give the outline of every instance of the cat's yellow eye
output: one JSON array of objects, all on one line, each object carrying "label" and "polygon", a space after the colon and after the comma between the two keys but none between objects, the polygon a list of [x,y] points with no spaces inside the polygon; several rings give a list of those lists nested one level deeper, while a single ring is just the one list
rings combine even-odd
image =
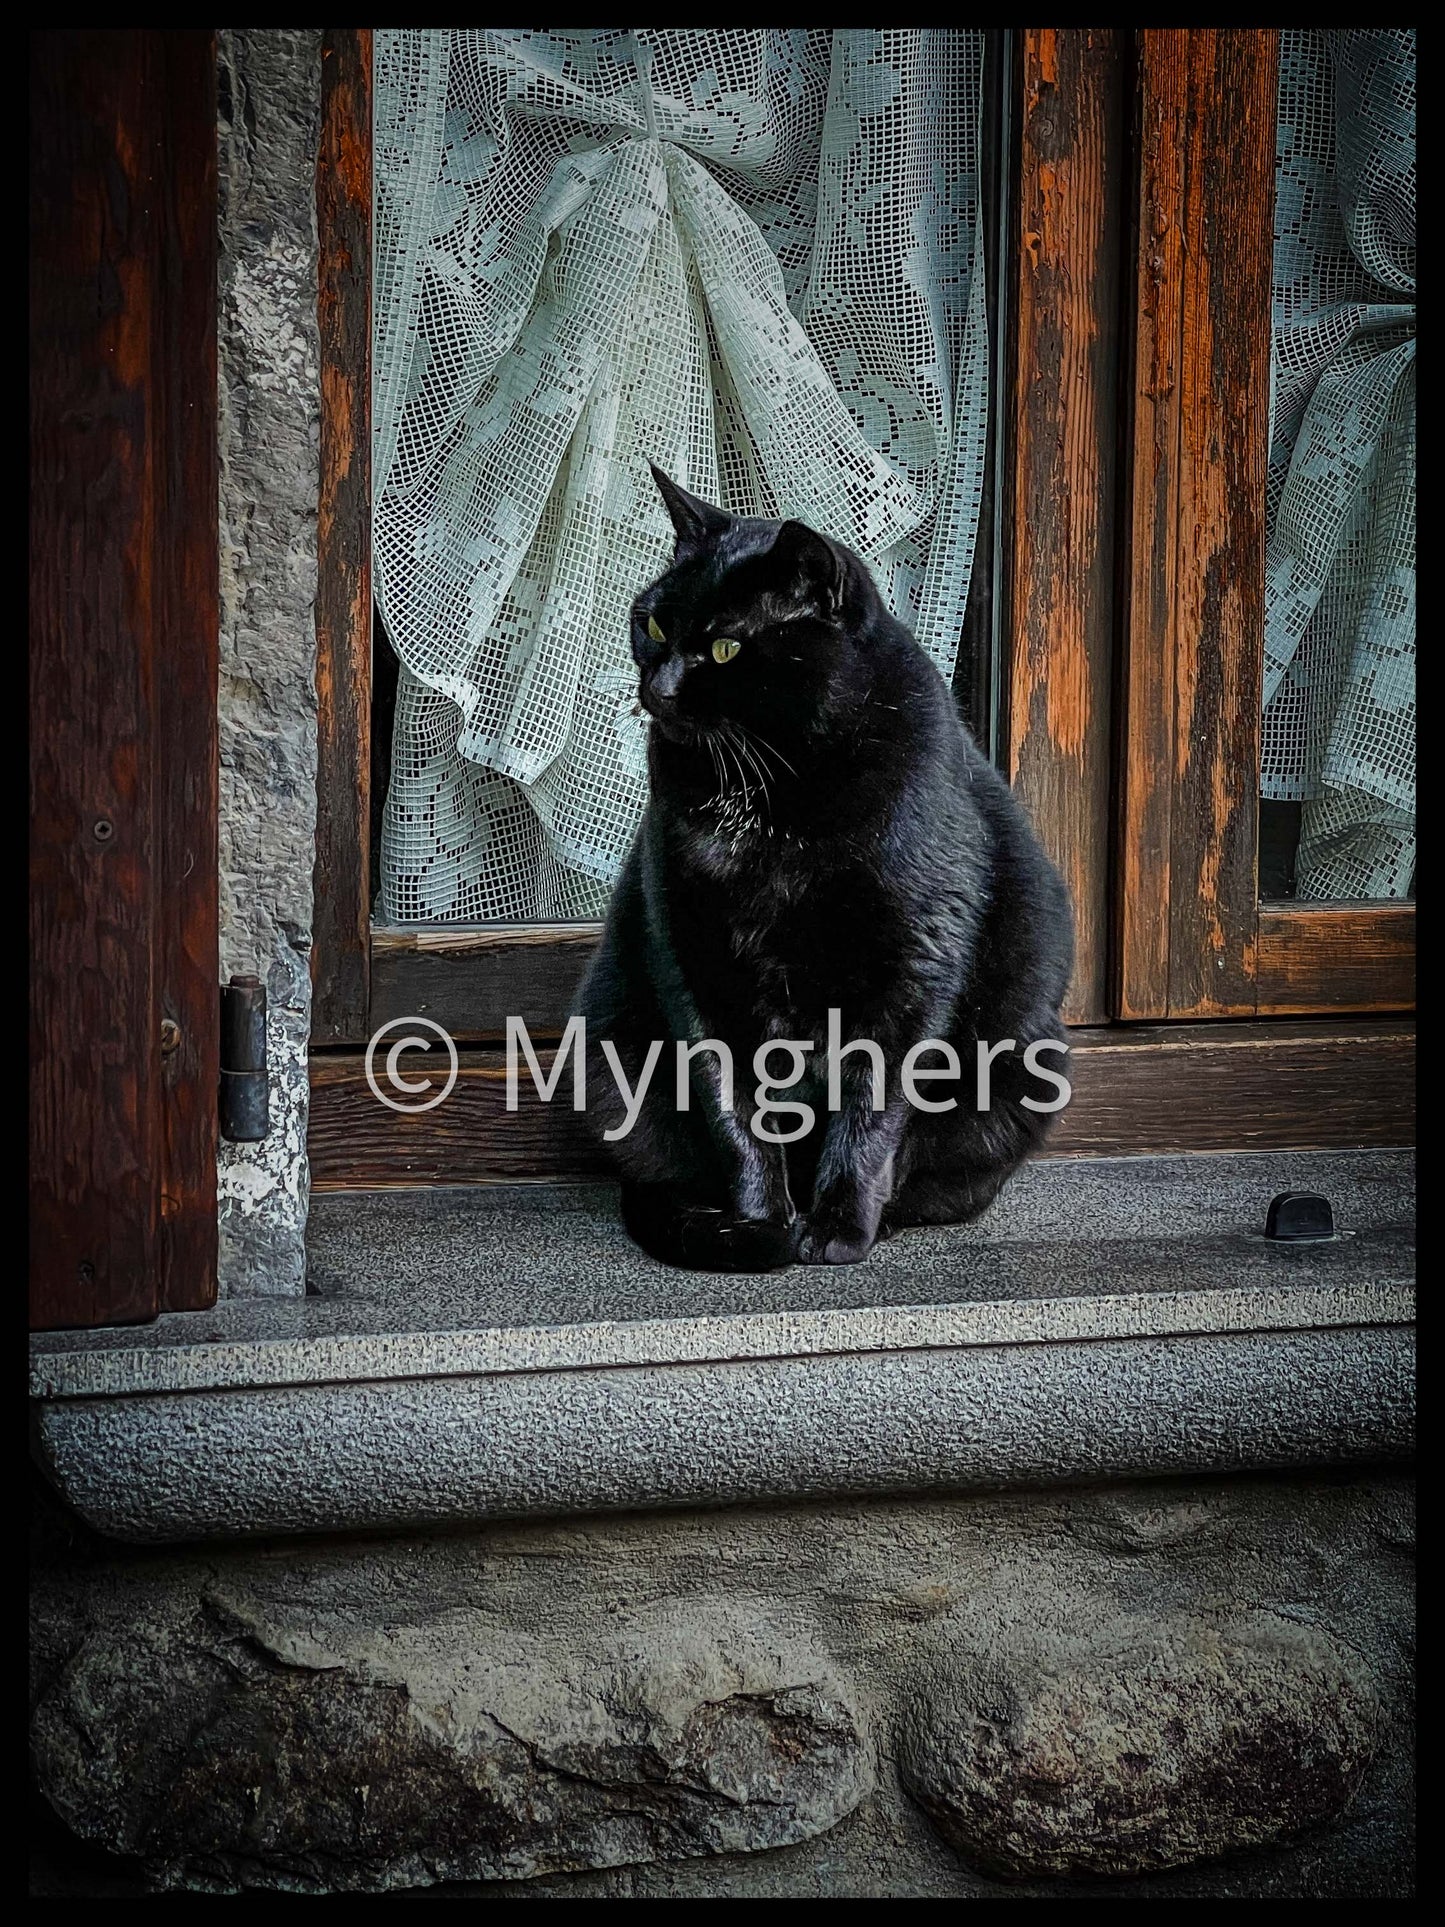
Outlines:
[{"label": "cat's yellow eye", "polygon": [[666,639],[654,616],[648,615],[646,626],[648,637],[658,643],[665,643]]},{"label": "cat's yellow eye", "polygon": [[713,660],[720,664],[730,661],[740,652],[741,644],[738,640],[731,638],[719,638],[712,641],[711,650]]}]

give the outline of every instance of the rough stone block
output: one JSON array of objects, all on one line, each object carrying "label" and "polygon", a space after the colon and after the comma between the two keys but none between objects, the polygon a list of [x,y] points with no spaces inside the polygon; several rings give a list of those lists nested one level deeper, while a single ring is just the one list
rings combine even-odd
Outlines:
[{"label": "rough stone block", "polygon": [[586,1665],[520,1632],[501,1650],[480,1616],[459,1611],[334,1651],[308,1636],[271,1628],[251,1608],[210,1592],[189,1616],[142,1619],[125,1636],[88,1640],[38,1707],[33,1728],[43,1793],[80,1838],[145,1860],[163,1883],[226,1890],[252,1885],[316,1891],[382,1890],[450,1879],[499,1879],[788,1846],[827,1829],[856,1806],[874,1784],[869,1754],[845,1690],[806,1654],[737,1627],[720,1627],[721,1642],[662,1620]]},{"label": "rough stone block", "polygon": [[953,1847],[977,1869],[1006,1880],[1148,1874],[1285,1840],[1336,1819],[1351,1801],[1374,1749],[1377,1707],[1373,1683],[1361,1662],[1325,1632],[1281,1617],[1260,1614],[1229,1620],[1177,1615],[1002,1650],[963,1652],[912,1712],[900,1762],[906,1784]]}]

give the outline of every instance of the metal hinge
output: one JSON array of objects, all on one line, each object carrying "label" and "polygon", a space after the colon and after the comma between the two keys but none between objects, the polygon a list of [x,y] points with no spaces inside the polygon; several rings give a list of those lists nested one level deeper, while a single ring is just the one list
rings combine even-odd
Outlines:
[{"label": "metal hinge", "polygon": [[235,975],[221,993],[221,1034],[219,1111],[221,1136],[228,1141],[241,1143],[262,1141],[269,1132],[269,1090],[266,1024],[266,990],[259,976]]}]

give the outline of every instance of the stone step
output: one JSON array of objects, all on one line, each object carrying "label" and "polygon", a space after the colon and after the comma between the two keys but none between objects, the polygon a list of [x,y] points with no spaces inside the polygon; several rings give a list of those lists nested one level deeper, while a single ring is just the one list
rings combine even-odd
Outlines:
[{"label": "stone step", "polygon": [[[58,1485],[94,1525],[124,1538],[155,1539],[454,1523],[538,1513],[871,1491],[1044,1484],[1089,1477],[1351,1462],[1400,1456],[1412,1439],[1412,1160],[1406,1152],[1326,1152],[1047,1162],[1024,1171],[979,1225],[904,1232],[857,1267],[797,1267],[760,1277],[678,1272],[652,1262],[626,1239],[609,1186],[334,1193],[313,1206],[309,1297],[236,1299],[144,1327],[38,1335],[31,1347],[38,1441]],[[1329,1195],[1340,1234],[1332,1243],[1284,1246],[1262,1237],[1269,1198],[1291,1188]]]}]

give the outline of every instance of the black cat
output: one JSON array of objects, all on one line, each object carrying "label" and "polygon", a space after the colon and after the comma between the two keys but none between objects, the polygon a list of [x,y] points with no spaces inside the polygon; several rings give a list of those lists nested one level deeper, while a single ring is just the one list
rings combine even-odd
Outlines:
[{"label": "black cat", "polygon": [[[1057,1089],[1023,1063],[1025,1046],[1064,1038],[1059,1009],[1071,971],[1072,929],[1066,890],[1009,789],[966,733],[948,686],[910,633],[889,614],[859,557],[801,524],[731,516],[653,471],[678,535],[673,566],[634,603],[631,640],[650,728],[650,801],[614,893],[601,946],[578,997],[587,1032],[587,1097],[595,1127],[616,1132],[628,1113],[615,1073],[635,1093],[652,1057],[650,1084],[630,1130],[608,1144],[622,1177],[624,1222],[639,1245],[668,1264],[742,1271],[861,1260],[879,1237],[907,1224],[961,1222],[977,1216],[1047,1129]],[[757,1136],[754,1053],[772,1039],[811,1044],[803,1078],[762,1121],[768,1137],[798,1129],[797,1104],[813,1109],[812,1128],[784,1145]],[[940,1038],[957,1050],[963,1079],[913,1084],[938,1110],[910,1103],[900,1076],[911,1047]],[[677,1070],[676,1041],[721,1040],[734,1057],[731,1103],[716,1050],[698,1050]],[[989,1108],[977,1109],[977,1047],[1013,1042],[989,1064]],[[841,1040],[874,1042],[840,1057],[829,1092],[829,1011]],[[784,1084],[800,1058],[777,1048],[765,1068]],[[924,1075],[949,1068],[938,1052],[916,1059]]]}]

